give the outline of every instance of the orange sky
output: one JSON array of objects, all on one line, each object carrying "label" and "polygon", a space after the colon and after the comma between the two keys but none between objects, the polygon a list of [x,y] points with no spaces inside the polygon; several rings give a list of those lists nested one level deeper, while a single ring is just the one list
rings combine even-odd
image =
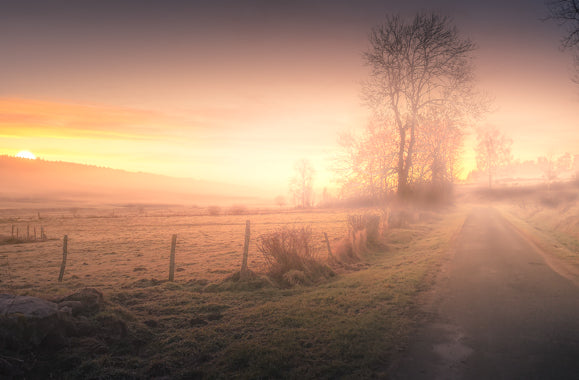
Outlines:
[{"label": "orange sky", "polygon": [[[389,11],[411,15],[432,2],[412,1],[402,4],[385,1],[295,1],[292,6],[259,1],[225,2],[223,7],[204,1],[198,7],[183,1],[151,2],[122,2],[102,1],[88,7],[56,1],[50,8],[45,2],[23,1],[24,5],[7,7],[0,15],[0,44],[3,54],[2,87],[0,91],[0,154],[12,155],[26,149],[47,160],[59,160],[262,187],[276,194],[285,194],[295,160],[309,158],[316,169],[318,189],[332,181],[332,159],[338,151],[337,136],[342,131],[363,129],[368,114],[360,100],[360,87],[367,74],[361,58],[369,30]],[[438,1],[434,9],[452,15],[461,31],[478,43],[477,66],[479,88],[495,98],[495,111],[482,122],[498,126],[514,139],[514,158],[531,159],[544,154],[579,153],[579,89],[571,81],[571,56],[558,50],[560,33],[555,25],[538,21],[545,11],[543,1],[478,2]],[[474,167],[472,148],[465,147],[465,168]]]}]

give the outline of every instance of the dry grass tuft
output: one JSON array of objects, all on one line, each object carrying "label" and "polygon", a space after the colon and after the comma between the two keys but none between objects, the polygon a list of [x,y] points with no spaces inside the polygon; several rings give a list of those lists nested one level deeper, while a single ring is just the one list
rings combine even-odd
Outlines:
[{"label": "dry grass tuft", "polygon": [[350,237],[346,237],[341,239],[338,243],[335,244],[334,251],[334,255],[338,262],[339,263],[355,263],[361,261],[360,257],[356,254]]},{"label": "dry grass tuft", "polygon": [[364,254],[367,250],[369,245],[382,246],[381,238],[387,225],[383,224],[381,215],[368,213],[360,215],[349,215],[347,219],[348,229],[348,236],[337,243],[334,249],[337,260],[344,263],[354,263],[359,262]]},{"label": "dry grass tuft", "polygon": [[268,275],[273,281],[282,286],[309,285],[330,277],[334,276],[334,272],[327,266],[321,263],[318,259],[318,252],[313,246],[311,228],[307,227],[295,228],[284,227],[267,234],[261,235],[258,239],[257,246],[258,250],[264,257],[268,271]]}]

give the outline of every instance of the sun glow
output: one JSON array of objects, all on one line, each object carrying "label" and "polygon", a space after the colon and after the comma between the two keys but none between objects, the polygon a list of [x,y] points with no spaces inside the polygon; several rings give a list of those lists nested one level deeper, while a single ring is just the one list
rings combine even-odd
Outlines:
[{"label": "sun glow", "polygon": [[36,157],[32,152],[25,150],[18,152],[15,157],[28,159],[35,160],[36,158]]}]

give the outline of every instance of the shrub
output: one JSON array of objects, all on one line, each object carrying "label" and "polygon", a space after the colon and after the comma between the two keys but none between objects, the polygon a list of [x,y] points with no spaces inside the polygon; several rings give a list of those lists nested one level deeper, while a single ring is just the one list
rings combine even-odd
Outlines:
[{"label": "shrub", "polygon": [[207,209],[209,215],[212,216],[217,216],[221,214],[221,207],[217,206],[209,206]]},{"label": "shrub", "polygon": [[[381,231],[381,219],[380,215],[367,213],[369,214],[355,215],[348,215],[348,229],[353,245],[359,244],[356,241],[360,232],[364,231],[364,240],[374,243],[379,242]],[[360,248],[365,248],[365,245]]]},{"label": "shrub", "polygon": [[356,250],[352,243],[352,237],[351,235],[342,239],[335,245],[334,250],[334,257],[341,263],[355,263],[360,261],[360,257],[356,251]]},{"label": "shrub", "polygon": [[363,254],[366,250],[369,244],[376,246],[382,246],[379,239],[388,228],[388,216],[390,213],[389,209],[383,212],[384,218],[377,214],[370,213],[358,215],[349,215],[347,218],[348,232],[348,236],[339,241],[334,248],[334,256],[339,262],[348,263],[352,263],[359,262]]},{"label": "shrub", "polygon": [[242,205],[234,205],[229,208],[228,213],[230,215],[244,215],[248,213],[248,209],[246,206]]},{"label": "shrub", "polygon": [[378,242],[380,237],[380,215],[374,214],[365,214],[363,218],[366,232],[366,237],[368,242],[374,243]]},{"label": "shrub", "polygon": [[267,265],[268,275],[273,281],[281,285],[287,286],[291,286],[299,284],[307,285],[332,276],[334,275],[331,269],[317,260],[317,251],[313,246],[311,229],[307,227],[295,228],[283,227],[268,234],[261,235],[258,239],[257,246],[258,250],[263,256]]}]

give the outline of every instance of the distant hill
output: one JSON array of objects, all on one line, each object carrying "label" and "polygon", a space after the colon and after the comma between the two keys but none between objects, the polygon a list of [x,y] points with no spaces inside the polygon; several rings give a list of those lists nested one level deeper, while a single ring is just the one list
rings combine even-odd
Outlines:
[{"label": "distant hill", "polygon": [[178,178],[147,173],[135,173],[115,169],[65,162],[46,161],[41,159],[31,160],[7,156],[0,156],[0,205],[14,204],[63,203],[130,204],[163,204],[202,205],[217,204],[224,205],[237,203],[244,204],[253,204],[259,202],[254,189],[221,183],[184,178]]}]

